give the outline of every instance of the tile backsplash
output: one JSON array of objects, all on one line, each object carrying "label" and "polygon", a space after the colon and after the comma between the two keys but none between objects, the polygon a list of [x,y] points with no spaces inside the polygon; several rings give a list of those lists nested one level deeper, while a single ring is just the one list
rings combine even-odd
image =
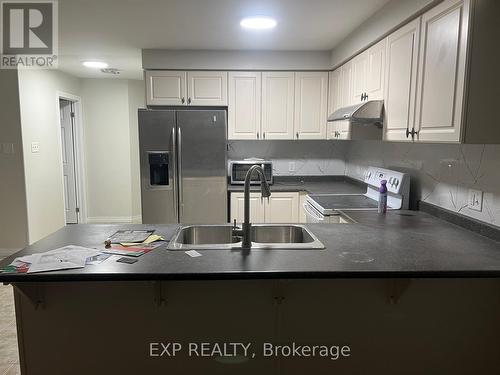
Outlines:
[{"label": "tile backsplash", "polygon": [[[367,166],[378,166],[406,172],[411,175],[411,207],[416,209],[416,201],[421,200],[500,227],[500,145],[415,144],[370,141],[229,141],[228,158],[235,160],[253,157],[257,157],[273,161],[275,175],[345,175],[362,180]],[[467,207],[469,189],[484,191],[482,212],[472,210]],[[289,171],[289,162],[295,162],[295,172]]]},{"label": "tile backsplash", "polygon": [[[284,140],[268,141],[229,141],[228,159],[233,160],[241,160],[246,158],[255,157],[273,161],[274,175],[278,176],[295,175],[343,175],[345,170],[345,155],[348,147],[347,143],[326,141],[288,141]],[[289,168],[291,162],[295,164],[295,170],[290,172]]]},{"label": "tile backsplash", "polygon": [[[411,202],[414,209],[418,199],[500,227],[500,145],[470,145],[394,143],[371,141],[350,141],[345,157],[346,169],[346,175],[362,180],[366,166],[371,165],[394,169],[409,173],[412,179],[411,188]],[[472,210],[467,207],[469,189],[484,191],[482,212]]]}]

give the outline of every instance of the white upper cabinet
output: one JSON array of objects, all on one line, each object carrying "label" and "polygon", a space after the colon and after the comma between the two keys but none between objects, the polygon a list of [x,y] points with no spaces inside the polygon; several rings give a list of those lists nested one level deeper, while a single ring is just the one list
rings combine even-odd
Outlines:
[{"label": "white upper cabinet", "polygon": [[262,74],[259,72],[229,72],[228,81],[228,139],[260,139],[261,133],[261,84]]},{"label": "white upper cabinet", "polygon": [[182,105],[186,104],[186,72],[182,71],[146,71],[145,75],[146,83],[146,101],[148,105]]},{"label": "white upper cabinet", "polygon": [[386,40],[384,39],[367,50],[367,56],[366,79],[365,88],[366,100],[382,100],[384,97],[384,86],[386,50]]},{"label": "white upper cabinet", "polygon": [[386,41],[384,39],[359,55],[352,59],[352,88],[350,104],[357,104],[369,100],[383,100],[384,90],[385,57]]},{"label": "white upper cabinet", "polygon": [[293,139],[294,122],[294,82],[295,78],[293,72],[262,72],[262,139]]},{"label": "white upper cabinet", "polygon": [[416,113],[416,120],[415,129],[417,133],[416,138],[421,141],[448,142],[459,142],[461,138],[462,116],[467,47],[469,4],[468,0],[446,0],[422,15],[422,29],[417,90]]},{"label": "white upper cabinet", "polygon": [[352,59],[352,70],[351,97],[349,101],[349,105],[361,103],[364,99],[366,91],[366,87],[368,64],[368,55],[367,50]]},{"label": "white upper cabinet", "polygon": [[[338,109],[342,107],[342,101],[341,68],[339,68],[334,71],[329,73],[329,87],[328,104],[328,108],[327,115],[330,115]],[[338,129],[337,122],[327,122],[327,139],[337,139],[339,134]]]},{"label": "white upper cabinet", "polygon": [[295,75],[295,114],[294,118],[295,128],[295,135],[297,139],[326,139],[327,108],[328,82],[328,72],[297,72]]},{"label": "white upper cabinet", "polygon": [[384,101],[385,108],[384,135],[384,140],[400,141],[405,140],[412,141],[409,132],[413,130],[415,115],[415,104],[418,58],[418,53],[420,33],[420,19],[417,19],[393,33],[387,39],[385,96]]},{"label": "white upper cabinet", "polygon": [[206,106],[223,106],[227,105],[227,72],[217,71],[189,71],[187,74],[187,83],[188,87],[187,104],[189,105]]}]

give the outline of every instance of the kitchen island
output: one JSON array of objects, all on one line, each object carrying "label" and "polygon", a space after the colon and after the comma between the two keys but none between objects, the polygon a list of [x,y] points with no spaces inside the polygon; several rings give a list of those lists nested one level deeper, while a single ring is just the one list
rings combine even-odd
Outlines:
[{"label": "kitchen island", "polygon": [[[392,211],[385,216],[360,211],[348,213],[357,224],[307,226],[325,246],[325,250],[204,250],[201,257],[192,258],[182,251],[166,251],[166,245],[140,257],[136,264],[106,262],[81,269],[22,275],[0,274],[0,281],[14,284],[21,365],[24,374],[64,374],[201,373],[233,373],[298,374],[313,370],[315,374],[331,373],[420,374],[432,369],[435,373],[489,373],[500,367],[500,279],[500,244],[424,213],[411,211]],[[41,252],[67,245],[98,246],[118,228],[151,228],[169,239],[179,227],[175,225],[76,225],[67,227],[21,251],[16,256]],[[349,355],[336,358],[276,355],[266,357],[262,348],[265,343],[315,345],[349,348]],[[234,355],[190,355],[189,343],[250,343],[255,356],[245,357],[241,349]],[[169,357],[163,349],[169,343],[178,343],[182,349]]]}]

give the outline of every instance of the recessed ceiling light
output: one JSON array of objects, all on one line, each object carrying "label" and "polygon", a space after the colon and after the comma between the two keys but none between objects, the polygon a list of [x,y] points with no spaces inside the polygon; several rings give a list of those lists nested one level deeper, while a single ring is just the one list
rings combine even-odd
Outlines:
[{"label": "recessed ceiling light", "polygon": [[241,27],[248,29],[261,30],[266,29],[270,29],[274,28],[277,24],[276,20],[270,17],[263,16],[260,16],[256,17],[250,17],[242,19],[240,23]]},{"label": "recessed ceiling light", "polygon": [[103,69],[108,67],[108,64],[104,62],[98,61],[85,61],[82,63],[85,67],[99,69]]}]

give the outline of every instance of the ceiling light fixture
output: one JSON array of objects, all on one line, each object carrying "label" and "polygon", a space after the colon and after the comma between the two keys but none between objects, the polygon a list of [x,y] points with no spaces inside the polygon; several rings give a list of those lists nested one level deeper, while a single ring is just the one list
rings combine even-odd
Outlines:
[{"label": "ceiling light fixture", "polygon": [[108,64],[104,62],[98,61],[84,61],[82,64],[86,67],[90,68],[99,69],[103,69],[108,67]]},{"label": "ceiling light fixture", "polygon": [[273,18],[265,16],[258,16],[256,17],[249,17],[242,19],[240,23],[241,27],[248,29],[259,30],[270,29],[274,28],[277,24],[277,21]]}]

